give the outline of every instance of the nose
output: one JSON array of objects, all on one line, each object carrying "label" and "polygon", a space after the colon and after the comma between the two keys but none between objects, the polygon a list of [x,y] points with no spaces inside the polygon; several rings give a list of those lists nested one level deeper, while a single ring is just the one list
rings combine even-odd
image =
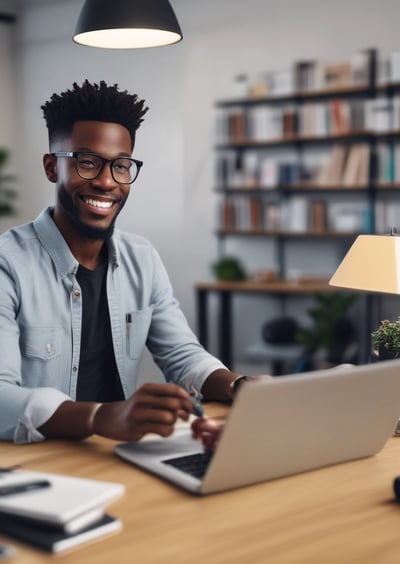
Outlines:
[{"label": "nose", "polygon": [[105,191],[109,191],[112,190],[118,186],[118,183],[114,179],[111,172],[111,162],[106,162],[103,167],[100,173],[96,178],[91,181],[93,186],[94,186]]}]

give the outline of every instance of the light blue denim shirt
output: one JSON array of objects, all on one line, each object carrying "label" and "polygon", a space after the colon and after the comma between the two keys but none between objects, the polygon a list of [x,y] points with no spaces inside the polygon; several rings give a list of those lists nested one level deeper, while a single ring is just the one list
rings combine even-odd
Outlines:
[{"label": "light blue denim shirt", "polygon": [[[81,336],[82,304],[81,290],[75,276],[79,265],[52,219],[49,207],[32,222],[12,229],[0,236],[0,438],[22,443],[43,440],[43,435],[37,430],[65,400],[76,398]],[[107,275],[107,292],[115,357],[125,398],[135,392],[141,356],[146,345],[167,380],[179,384],[188,390],[192,387],[199,390],[209,374],[216,369],[225,367],[221,362],[204,350],[191,330],[174,296],[167,273],[157,252],[147,240],[134,234],[126,233],[116,229],[109,243],[109,263]]]}]

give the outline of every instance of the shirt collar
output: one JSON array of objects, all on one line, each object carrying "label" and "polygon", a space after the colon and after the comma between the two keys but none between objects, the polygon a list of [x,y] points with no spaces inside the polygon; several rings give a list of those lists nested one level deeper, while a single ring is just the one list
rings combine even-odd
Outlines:
[{"label": "shirt collar", "polygon": [[[59,279],[63,278],[70,273],[76,274],[79,264],[75,257],[71,252],[64,238],[52,218],[54,207],[49,207],[40,213],[38,217],[34,220],[33,225],[38,238],[40,242],[50,255],[55,265]],[[108,241],[109,262],[114,266],[118,266],[118,252],[113,235]]]}]

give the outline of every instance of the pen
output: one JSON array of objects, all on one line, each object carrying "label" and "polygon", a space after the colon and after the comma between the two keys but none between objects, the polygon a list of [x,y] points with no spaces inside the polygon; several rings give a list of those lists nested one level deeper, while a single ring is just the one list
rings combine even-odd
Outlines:
[{"label": "pen", "polygon": [[203,409],[199,400],[199,395],[201,398],[201,394],[192,386],[191,385],[190,392],[190,398],[193,406],[195,415],[201,418],[204,417],[204,413]]},{"label": "pen", "polygon": [[47,480],[39,480],[17,484],[5,486],[0,486],[0,496],[5,496],[17,494],[21,493],[25,493],[36,490],[46,488],[51,486],[51,483]]}]

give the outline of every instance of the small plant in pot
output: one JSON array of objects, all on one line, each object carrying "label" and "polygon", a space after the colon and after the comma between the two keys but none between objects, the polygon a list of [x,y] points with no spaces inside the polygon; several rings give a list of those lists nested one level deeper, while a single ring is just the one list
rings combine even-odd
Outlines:
[{"label": "small plant in pot", "polygon": [[347,315],[349,308],[357,299],[356,295],[337,292],[330,294],[315,295],[315,305],[307,311],[313,322],[311,326],[299,329],[295,335],[296,342],[304,346],[304,352],[299,362],[298,371],[318,369],[347,362],[354,362],[352,356],[356,356],[358,352],[352,352],[356,347],[356,333],[353,322]]},{"label": "small plant in pot", "polygon": [[214,274],[218,280],[223,281],[242,281],[246,279],[246,273],[244,268],[240,261],[235,257],[229,257],[227,256],[217,261],[212,264],[212,269]]},{"label": "small plant in pot", "polygon": [[379,326],[371,335],[374,349],[377,351],[379,359],[382,360],[400,357],[400,317],[395,321],[390,321],[386,319],[381,321]]}]

